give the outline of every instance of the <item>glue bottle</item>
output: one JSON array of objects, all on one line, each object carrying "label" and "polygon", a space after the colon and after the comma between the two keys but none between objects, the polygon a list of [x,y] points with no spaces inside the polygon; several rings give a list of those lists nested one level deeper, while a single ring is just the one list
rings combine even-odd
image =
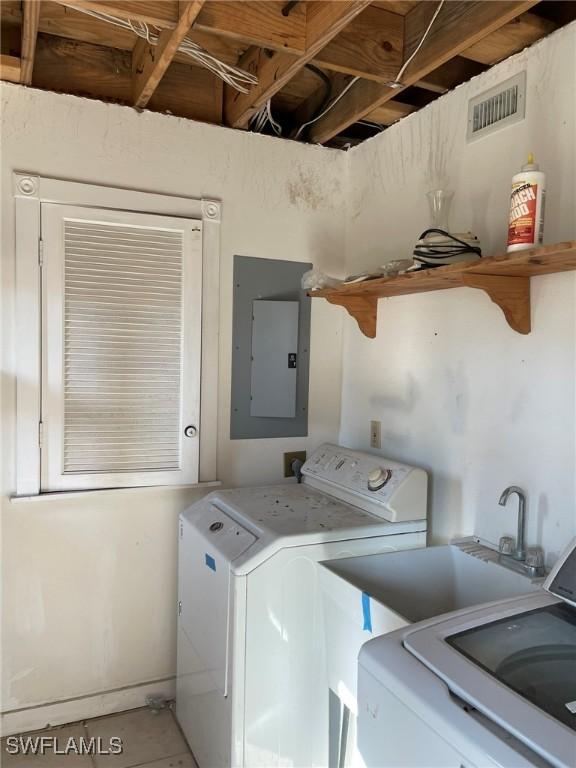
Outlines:
[{"label": "glue bottle", "polygon": [[533,248],[542,244],[543,240],[546,177],[544,172],[540,171],[538,164],[534,162],[534,157],[531,152],[528,156],[528,162],[522,168],[521,172],[513,176],[511,193],[507,251],[510,252]]}]

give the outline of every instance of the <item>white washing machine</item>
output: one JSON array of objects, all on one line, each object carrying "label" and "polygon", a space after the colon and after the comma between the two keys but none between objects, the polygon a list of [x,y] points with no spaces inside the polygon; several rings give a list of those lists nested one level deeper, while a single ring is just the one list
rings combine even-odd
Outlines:
[{"label": "white washing machine", "polygon": [[328,759],[328,692],[323,623],[317,563],[321,560],[426,546],[427,475],[423,470],[395,463],[376,456],[325,444],[303,465],[303,484],[217,491],[192,506],[180,517],[177,689],[176,714],[200,768],[299,766],[326,766]]},{"label": "white washing machine", "polygon": [[367,642],[360,652],[358,700],[359,706],[358,745],[365,767],[374,768],[575,768],[576,762],[576,538],[565,552],[541,589],[532,594],[470,608],[423,621]]}]

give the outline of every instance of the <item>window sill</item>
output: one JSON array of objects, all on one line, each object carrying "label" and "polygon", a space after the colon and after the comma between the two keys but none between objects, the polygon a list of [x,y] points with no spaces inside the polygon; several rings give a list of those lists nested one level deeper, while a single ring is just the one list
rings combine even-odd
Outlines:
[{"label": "window sill", "polygon": [[99,498],[107,494],[133,494],[137,492],[143,492],[160,491],[164,492],[171,491],[194,490],[201,490],[220,487],[222,485],[221,481],[206,481],[195,484],[151,486],[140,486],[125,488],[95,489],[74,491],[46,492],[34,495],[22,496],[11,496],[9,501],[13,504],[22,504],[46,502],[53,500],[67,500],[83,498]]}]

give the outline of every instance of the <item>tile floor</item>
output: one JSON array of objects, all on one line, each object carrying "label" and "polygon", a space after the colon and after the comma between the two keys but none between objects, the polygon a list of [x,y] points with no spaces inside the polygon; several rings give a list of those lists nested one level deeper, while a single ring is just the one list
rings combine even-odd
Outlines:
[{"label": "tile floor", "polygon": [[[167,708],[156,713],[146,707],[114,715],[87,720],[83,722],[22,735],[25,743],[28,737],[46,736],[57,741],[44,742],[48,749],[45,754],[9,754],[6,749],[11,746],[6,737],[2,738],[0,764],[4,768],[83,768],[197,768],[171,709]],[[122,739],[122,754],[97,755],[75,754],[66,748],[72,738],[77,746],[82,736],[86,745],[92,737],[105,748],[109,748],[111,737]],[[59,752],[68,751],[68,754],[55,754],[54,745]]]}]

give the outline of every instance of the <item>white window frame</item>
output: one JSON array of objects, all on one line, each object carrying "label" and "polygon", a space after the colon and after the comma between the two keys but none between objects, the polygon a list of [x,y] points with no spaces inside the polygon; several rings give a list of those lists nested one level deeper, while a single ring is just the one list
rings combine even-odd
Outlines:
[{"label": "white window frame", "polygon": [[16,337],[17,341],[16,476],[16,496],[39,496],[41,485],[41,450],[42,436],[41,413],[42,375],[41,342],[42,337],[41,274],[42,249],[41,240],[41,203],[51,203],[156,214],[202,220],[203,237],[202,250],[201,379],[199,483],[216,481],[217,472],[219,304],[221,201],[213,199],[194,199],[43,177],[29,173],[16,172],[12,175],[16,215]]}]

